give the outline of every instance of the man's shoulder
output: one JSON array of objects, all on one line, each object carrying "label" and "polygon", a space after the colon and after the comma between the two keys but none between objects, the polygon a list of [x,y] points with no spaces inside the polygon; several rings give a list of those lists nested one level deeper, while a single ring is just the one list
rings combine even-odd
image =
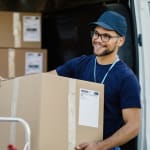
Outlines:
[{"label": "man's shoulder", "polygon": [[94,60],[95,55],[94,57],[94,55],[82,55],[73,59],[75,60],[73,61],[77,61],[79,63],[87,63],[93,60]]},{"label": "man's shoulder", "polygon": [[118,70],[118,72],[126,74],[134,74],[133,70],[123,61],[121,59],[118,63],[117,67],[116,65],[116,70]]},{"label": "man's shoulder", "polygon": [[95,56],[93,54],[89,55],[84,54],[78,57],[79,58],[85,60],[90,60],[94,58]]},{"label": "man's shoulder", "polygon": [[128,77],[133,78],[137,78],[136,74],[133,72],[133,71],[124,61],[120,60],[118,63],[118,65],[116,65],[116,67],[115,71],[118,76],[118,77],[123,78],[130,78]]}]

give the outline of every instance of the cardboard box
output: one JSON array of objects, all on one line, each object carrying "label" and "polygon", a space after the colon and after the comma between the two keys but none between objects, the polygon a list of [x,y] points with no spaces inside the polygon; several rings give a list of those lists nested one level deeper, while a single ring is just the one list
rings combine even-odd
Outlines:
[{"label": "cardboard box", "polygon": [[4,78],[12,78],[25,75],[36,73],[40,73],[48,71],[47,70],[47,50],[45,49],[16,49],[8,48],[10,49],[0,48],[0,76],[2,76]]},{"label": "cardboard box", "polygon": [[[0,116],[15,116],[20,117],[24,119],[29,123],[31,130],[31,150],[45,150],[49,149],[54,150],[73,150],[75,145],[79,143],[84,141],[99,140],[103,138],[103,123],[104,89],[103,85],[95,83],[79,80],[57,76],[46,73],[41,73],[27,76],[17,77],[17,78],[5,81],[1,81],[0,92]],[[15,145],[21,150],[22,150],[25,142],[23,134],[23,130],[20,126],[4,125],[0,124],[0,135],[3,135],[3,138],[1,138],[0,143],[1,149],[5,150],[6,145],[15,141]]]},{"label": "cardboard box", "polygon": [[1,19],[0,28],[0,47],[4,47],[25,48],[41,48],[41,13],[20,12],[1,11],[0,12],[0,21]]}]

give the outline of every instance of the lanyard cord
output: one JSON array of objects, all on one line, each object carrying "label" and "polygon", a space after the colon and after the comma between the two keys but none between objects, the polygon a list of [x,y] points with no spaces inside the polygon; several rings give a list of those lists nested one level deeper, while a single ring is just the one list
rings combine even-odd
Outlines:
[{"label": "lanyard cord", "polygon": [[[116,64],[119,60],[120,60],[118,56],[117,57],[115,61],[114,61],[112,65],[111,65],[103,78],[101,82],[101,84],[103,84],[105,80],[108,75],[108,74]],[[95,57],[94,70],[94,80],[96,83],[96,57]]]}]

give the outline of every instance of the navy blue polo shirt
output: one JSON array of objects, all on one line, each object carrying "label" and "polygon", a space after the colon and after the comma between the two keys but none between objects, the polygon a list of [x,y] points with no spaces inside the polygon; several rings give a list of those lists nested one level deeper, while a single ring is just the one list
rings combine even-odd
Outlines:
[{"label": "navy blue polo shirt", "polygon": [[[140,98],[140,86],[136,76],[135,75],[131,69],[121,60],[119,60],[108,74],[104,82],[104,134],[104,138],[106,138],[110,136],[124,124],[124,122],[122,116],[122,112],[121,110],[125,108],[139,108],[141,107]],[[82,55],[82,56],[74,58],[68,61],[62,65],[56,68],[58,75],[77,79],[89,81],[94,82],[94,74],[95,56],[93,55]],[[101,83],[101,82],[109,68],[110,68],[111,64],[107,65],[101,65],[96,63],[96,68],[95,72],[96,76],[96,82]]]}]

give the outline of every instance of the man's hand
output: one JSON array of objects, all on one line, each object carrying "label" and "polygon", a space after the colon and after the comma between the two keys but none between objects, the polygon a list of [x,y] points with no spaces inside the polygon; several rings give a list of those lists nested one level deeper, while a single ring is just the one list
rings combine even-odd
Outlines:
[{"label": "man's hand", "polygon": [[82,143],[75,147],[75,150],[106,150],[99,141],[97,144],[96,142],[92,142],[90,143]]},{"label": "man's hand", "polygon": [[82,143],[80,144],[74,148],[76,149],[74,150],[85,150],[85,148],[90,144],[86,143]]}]

